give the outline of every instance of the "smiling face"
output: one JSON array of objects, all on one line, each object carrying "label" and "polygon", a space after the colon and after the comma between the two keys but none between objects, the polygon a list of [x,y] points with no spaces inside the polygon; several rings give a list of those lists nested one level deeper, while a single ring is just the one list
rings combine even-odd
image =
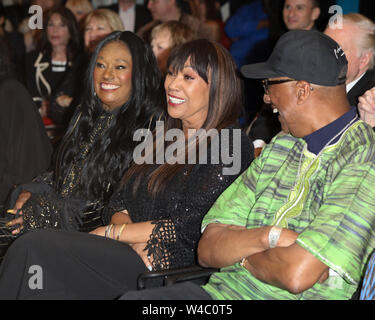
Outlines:
[{"label": "smiling face", "polygon": [[[285,82],[287,83],[276,84],[269,86],[267,93],[264,94],[264,101],[266,104],[270,104],[273,109],[277,109],[279,116],[279,120],[283,131],[287,133],[291,132],[290,133],[296,136],[295,126],[300,124],[300,120],[297,119],[298,113],[295,107],[295,102],[293,99],[293,89],[296,82]],[[281,80],[285,78],[272,78],[271,80]]]},{"label": "smiling face", "polygon": [[313,7],[313,0],[286,0],[283,9],[283,19],[286,26],[289,30],[294,30],[298,29],[303,30],[310,30],[314,25],[315,20],[319,17],[320,13],[320,9],[317,7]]},{"label": "smiling face", "polygon": [[87,24],[85,28],[84,34],[84,38],[85,46],[88,50],[88,51],[92,53],[97,45],[102,39],[113,31],[109,24],[104,20],[97,19],[94,15]]},{"label": "smiling face", "polygon": [[191,128],[198,129],[202,127],[207,117],[209,105],[209,99],[210,85],[204,81],[190,65],[190,59],[188,59],[181,71],[175,72],[168,69],[165,81],[165,87],[168,104],[168,114],[173,118],[182,120],[184,130]]},{"label": "smiling face", "polygon": [[128,101],[132,90],[132,57],[130,52],[126,45],[121,42],[115,41],[117,42],[110,42],[101,49],[96,60],[96,63],[94,71],[94,88],[98,98],[102,101],[104,110],[112,110],[118,108]]},{"label": "smiling face", "polygon": [[51,17],[47,24],[47,37],[52,47],[65,46],[68,44],[70,37],[68,26],[64,23],[60,15],[56,13],[51,16]]}]

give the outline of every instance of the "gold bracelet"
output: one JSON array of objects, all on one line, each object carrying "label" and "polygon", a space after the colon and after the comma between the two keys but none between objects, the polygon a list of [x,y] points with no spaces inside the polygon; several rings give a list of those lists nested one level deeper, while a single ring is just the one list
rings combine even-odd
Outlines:
[{"label": "gold bracelet", "polygon": [[119,240],[122,233],[127,224],[123,224],[120,229],[118,234],[116,240]]}]

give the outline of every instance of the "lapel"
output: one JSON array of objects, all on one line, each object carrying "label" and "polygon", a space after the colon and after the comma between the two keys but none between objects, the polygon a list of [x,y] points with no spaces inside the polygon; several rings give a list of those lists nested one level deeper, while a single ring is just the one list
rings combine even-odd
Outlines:
[{"label": "lapel", "polygon": [[358,102],[358,98],[362,95],[368,90],[375,86],[375,74],[374,70],[367,70],[367,71],[363,77],[358,82],[347,94],[347,95],[350,105],[357,106]]}]

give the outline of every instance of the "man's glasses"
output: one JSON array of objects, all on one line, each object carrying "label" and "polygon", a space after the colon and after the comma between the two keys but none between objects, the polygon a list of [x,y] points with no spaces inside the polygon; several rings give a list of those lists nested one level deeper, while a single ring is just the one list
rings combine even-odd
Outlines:
[{"label": "man's glasses", "polygon": [[288,82],[296,81],[298,80],[293,79],[289,79],[275,80],[271,80],[265,79],[263,80],[262,81],[263,87],[265,94],[268,94],[269,86],[277,84],[280,84]]}]

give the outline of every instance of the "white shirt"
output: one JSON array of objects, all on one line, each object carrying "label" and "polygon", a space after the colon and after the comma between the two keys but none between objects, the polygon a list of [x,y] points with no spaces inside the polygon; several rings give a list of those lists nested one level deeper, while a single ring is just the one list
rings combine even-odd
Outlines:
[{"label": "white shirt", "polygon": [[135,5],[133,5],[125,11],[120,8],[119,15],[124,25],[126,31],[130,31],[134,32],[135,28]]},{"label": "white shirt", "polygon": [[348,93],[359,81],[365,74],[368,71],[365,71],[362,75],[355,80],[346,85],[346,92]]}]

